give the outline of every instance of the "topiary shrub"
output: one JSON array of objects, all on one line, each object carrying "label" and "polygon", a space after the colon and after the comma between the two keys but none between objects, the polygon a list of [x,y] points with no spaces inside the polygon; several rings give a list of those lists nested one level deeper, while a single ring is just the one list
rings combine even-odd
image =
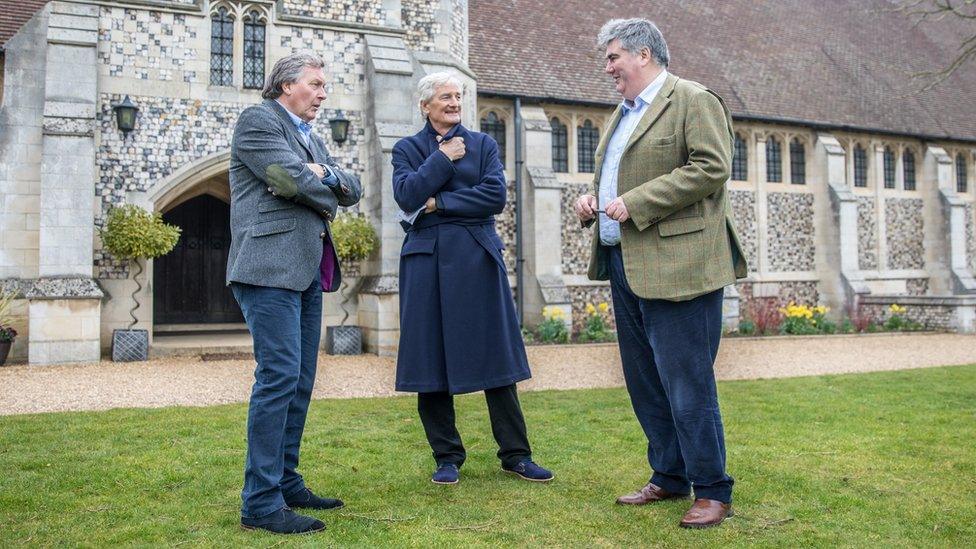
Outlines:
[{"label": "topiary shrub", "polygon": [[130,329],[137,323],[135,312],[140,305],[135,295],[143,288],[137,278],[143,271],[141,260],[157,258],[170,252],[177,244],[182,230],[178,227],[165,223],[160,213],[152,213],[138,206],[129,204],[112,208],[100,233],[104,247],[116,258],[135,262],[138,268],[135,278],[137,286],[132,295],[135,305],[130,312],[133,320]]},{"label": "topiary shrub", "polygon": [[340,260],[344,262],[355,262],[366,258],[376,248],[377,238],[374,228],[364,216],[350,213],[340,213],[331,225],[332,238],[336,253]]}]

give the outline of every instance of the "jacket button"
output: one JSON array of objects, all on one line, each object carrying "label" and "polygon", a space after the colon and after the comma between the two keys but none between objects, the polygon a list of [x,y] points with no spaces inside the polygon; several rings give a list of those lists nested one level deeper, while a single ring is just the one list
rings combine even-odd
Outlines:
[{"label": "jacket button", "polygon": [[323,231],[320,235],[321,240],[326,238],[326,232]]}]

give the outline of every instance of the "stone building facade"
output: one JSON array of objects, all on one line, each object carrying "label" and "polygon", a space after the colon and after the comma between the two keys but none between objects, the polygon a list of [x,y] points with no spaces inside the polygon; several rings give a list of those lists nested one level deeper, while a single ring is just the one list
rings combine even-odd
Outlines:
[{"label": "stone building facade", "polygon": [[[395,220],[396,204],[392,201],[390,154],[394,141],[420,129],[414,89],[421,76],[442,69],[457,71],[466,83],[465,124],[490,133],[503,147],[510,188],[509,206],[497,220],[511,277],[515,283],[515,178],[518,170],[522,185],[523,289],[526,323],[538,322],[543,306],[564,307],[578,328],[586,302],[610,301],[607,284],[586,280],[589,235],[578,228],[570,203],[592,185],[593,151],[616,102],[602,78],[577,68],[579,90],[540,92],[519,77],[531,71],[507,57],[511,48],[534,54],[531,32],[509,37],[491,24],[501,9],[553,11],[549,1],[506,8],[503,2],[388,0],[60,0],[40,3],[9,36],[1,34],[3,74],[0,119],[0,285],[18,294],[13,311],[19,336],[11,358],[36,364],[95,360],[108,349],[113,329],[127,327],[132,309],[140,327],[158,334],[171,327],[239,326],[239,313],[228,303],[220,258],[226,253],[229,143],[240,110],[261,100],[259,81],[277,58],[304,47],[320,53],[329,65],[326,107],[314,124],[339,162],[362,176],[366,194],[355,210],[371,220],[380,238],[380,249],[360,265],[353,266],[351,310],[371,352],[394,354],[398,338],[397,274],[403,231]],[[729,183],[731,203],[750,264],[750,276],[725,292],[730,329],[760,300],[829,304],[836,312],[882,315],[887,303],[909,303],[922,322],[935,326],[972,332],[976,307],[976,208],[976,136],[957,131],[934,137],[893,130],[752,116],[733,104],[737,136],[736,172]],[[132,202],[184,223],[184,234],[174,254],[135,268],[103,251],[98,233],[111,207]],[[127,96],[140,107],[136,129],[125,135],[116,126],[113,107]],[[332,143],[328,120],[341,115],[352,122],[346,142]],[[574,31],[571,9],[563,24],[591,49],[594,23]],[[325,326],[339,322],[338,296],[326,298]],[[697,80],[722,79],[708,71]],[[688,44],[671,42],[675,52]]]}]

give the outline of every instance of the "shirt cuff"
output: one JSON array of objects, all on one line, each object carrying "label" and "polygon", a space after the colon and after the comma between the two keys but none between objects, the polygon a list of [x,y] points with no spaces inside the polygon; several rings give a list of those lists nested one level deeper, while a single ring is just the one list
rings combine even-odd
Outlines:
[{"label": "shirt cuff", "polygon": [[337,177],[331,167],[325,164],[320,164],[318,165],[322,167],[326,174],[321,180],[323,184],[331,188],[336,186],[339,182]]}]

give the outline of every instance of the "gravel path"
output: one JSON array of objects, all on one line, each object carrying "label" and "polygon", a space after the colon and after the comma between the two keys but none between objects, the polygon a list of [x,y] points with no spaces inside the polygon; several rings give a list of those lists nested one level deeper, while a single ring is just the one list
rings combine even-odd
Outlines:
[{"label": "gravel path", "polygon": [[[0,415],[77,410],[98,410],[122,407],[202,406],[247,401],[253,377],[253,360],[206,361],[182,357],[135,363],[100,363],[53,366],[10,366],[0,368]],[[976,363],[976,336],[952,334],[880,334],[876,335],[754,338],[726,338],[722,343],[715,370],[719,379],[752,379],[891,370]],[[566,346],[529,346],[528,353],[534,377],[520,385],[521,390],[615,387],[624,385],[616,344]],[[395,359],[370,355],[339,357],[321,355],[313,398],[337,398],[393,395]]]}]

